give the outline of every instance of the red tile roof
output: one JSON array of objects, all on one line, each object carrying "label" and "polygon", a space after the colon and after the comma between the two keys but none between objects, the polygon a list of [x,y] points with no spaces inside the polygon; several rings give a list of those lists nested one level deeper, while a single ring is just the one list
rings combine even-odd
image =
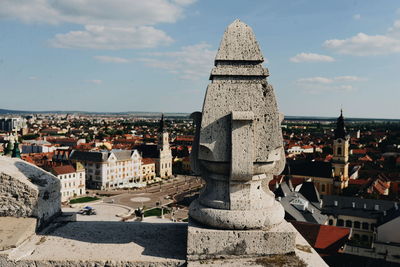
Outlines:
[{"label": "red tile roof", "polygon": [[309,243],[313,248],[321,250],[326,250],[337,251],[345,242],[348,238],[351,230],[348,228],[326,225],[322,225],[303,222],[291,222],[294,226],[302,235]]},{"label": "red tile roof", "polygon": [[352,154],[362,154],[363,155],[367,153],[367,150],[365,149],[352,149]]},{"label": "red tile roof", "polygon": [[62,166],[58,166],[52,167],[51,172],[56,175],[60,175],[65,174],[72,173],[76,172],[75,168],[71,165],[60,165]]},{"label": "red tile roof", "polygon": [[147,164],[155,164],[155,161],[153,159],[149,158],[142,158],[142,164],[146,165]]}]

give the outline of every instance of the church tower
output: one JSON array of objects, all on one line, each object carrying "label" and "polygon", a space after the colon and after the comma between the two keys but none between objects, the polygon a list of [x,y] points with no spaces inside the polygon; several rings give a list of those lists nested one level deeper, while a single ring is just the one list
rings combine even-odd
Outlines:
[{"label": "church tower", "polygon": [[347,187],[349,176],[348,167],[349,169],[349,142],[350,138],[346,131],[343,114],[341,109],[341,113],[337,120],[336,128],[334,132],[333,151],[333,159],[332,163],[333,169],[333,173],[335,180],[335,187],[339,189],[343,189],[343,188]]},{"label": "church tower", "polygon": [[156,161],[156,173],[158,177],[163,178],[167,178],[172,176],[172,153],[170,148],[169,139],[169,135],[165,128],[164,115],[162,115],[159,126],[158,133],[158,145],[159,157]]}]

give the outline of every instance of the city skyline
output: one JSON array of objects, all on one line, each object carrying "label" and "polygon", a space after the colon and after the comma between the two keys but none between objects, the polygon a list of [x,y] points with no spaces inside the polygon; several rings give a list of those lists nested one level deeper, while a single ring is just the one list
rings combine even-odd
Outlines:
[{"label": "city skyline", "polygon": [[243,20],[254,29],[271,75],[268,80],[274,86],[280,109],[287,116],[318,116],[335,117],[342,106],[346,117],[385,118],[400,118],[400,111],[394,109],[400,96],[398,88],[400,80],[395,71],[399,68],[400,38],[400,5],[395,1],[385,1],[385,5],[371,1],[336,1],[332,3],[321,3],[317,1],[253,1],[251,5],[241,1],[222,1],[168,0],[140,1],[118,0],[111,3],[107,1],[66,1],[7,1],[0,2],[0,44],[3,52],[0,56],[1,108],[20,110],[72,110],[108,112],[145,111],[168,112],[189,112],[200,110],[220,38],[227,25],[237,18]]}]

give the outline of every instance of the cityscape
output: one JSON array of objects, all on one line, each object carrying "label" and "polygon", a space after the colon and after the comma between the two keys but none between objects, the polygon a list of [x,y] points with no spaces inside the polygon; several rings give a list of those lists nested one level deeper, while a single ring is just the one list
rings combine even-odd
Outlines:
[{"label": "cityscape", "polygon": [[[0,4],[0,28],[5,30],[5,37],[14,26],[16,42],[34,26],[43,36],[64,30],[48,39],[46,45],[36,43],[38,37],[32,37],[32,54],[48,54],[47,61],[37,61],[33,55],[26,58],[36,69],[27,65],[11,76],[19,62],[17,46],[11,48],[12,40],[6,41],[8,55],[0,56],[0,76],[4,80],[0,104],[0,266],[108,266],[363,266],[400,266],[400,117],[397,106],[399,77],[390,75],[398,64],[400,7],[394,0],[380,7],[373,1],[322,5],[310,0],[283,5],[270,1],[254,1],[254,7],[234,0],[226,14],[223,3],[214,4],[221,17],[206,14],[212,5],[210,1],[182,0],[152,0],[145,4],[132,0],[118,0],[113,3],[82,1],[22,1],[18,3],[7,0]],[[322,17],[307,12],[321,11],[326,16],[347,17],[348,30],[326,29],[347,39],[333,39],[315,25],[313,37],[306,31],[297,48],[289,48],[292,58],[281,52],[286,46],[273,42],[294,41],[286,37],[270,37],[272,44],[268,47],[270,29],[262,29],[269,20],[261,11],[282,22],[282,30],[295,24],[314,25]],[[371,25],[387,14],[388,10],[397,10],[384,21],[392,23],[385,33],[373,35],[380,28]],[[371,34],[360,33],[347,38],[357,23],[365,23]],[[310,50],[300,51],[319,38],[325,39],[321,49],[310,45]],[[209,39],[198,20],[203,18],[208,29]],[[184,46],[186,37],[188,41],[202,41],[193,46]],[[388,80],[382,89],[374,90],[381,80]],[[72,90],[71,77],[81,80]],[[127,68],[135,74],[128,79]],[[83,57],[92,57],[90,65]],[[83,26],[84,30],[73,29],[77,25]],[[201,38],[196,40],[195,28]]]}]

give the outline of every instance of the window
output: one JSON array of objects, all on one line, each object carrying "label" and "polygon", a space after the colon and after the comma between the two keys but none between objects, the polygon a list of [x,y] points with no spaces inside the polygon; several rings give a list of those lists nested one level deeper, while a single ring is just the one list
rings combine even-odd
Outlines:
[{"label": "window", "polygon": [[359,229],[360,227],[360,222],[359,221],[355,221],[354,224],[354,228],[355,228]]},{"label": "window", "polygon": [[333,220],[331,218],[329,221],[329,225],[333,225]]},{"label": "window", "polygon": [[337,148],[337,153],[338,155],[342,155],[342,148],[340,147]]},{"label": "window", "polygon": [[322,184],[321,187],[321,191],[324,192],[325,192],[326,188],[325,189],[325,184]]},{"label": "window", "polygon": [[337,226],[344,226],[344,221],[342,219],[338,219],[340,220],[337,220]]},{"label": "window", "polygon": [[369,230],[369,224],[365,222],[363,223],[362,224],[362,229],[367,230]]},{"label": "window", "polygon": [[352,221],[350,220],[346,220],[346,227],[347,227],[351,228],[352,226]]}]

